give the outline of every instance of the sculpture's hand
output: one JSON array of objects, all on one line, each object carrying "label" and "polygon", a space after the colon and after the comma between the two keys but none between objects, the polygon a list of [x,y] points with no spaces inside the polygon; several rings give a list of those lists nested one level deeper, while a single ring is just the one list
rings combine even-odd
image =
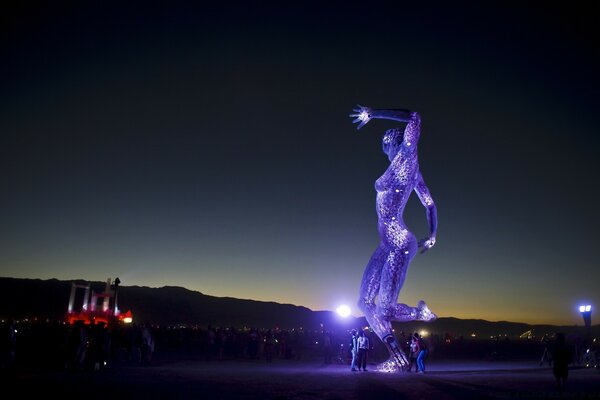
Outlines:
[{"label": "sculpture's hand", "polygon": [[436,241],[435,237],[429,237],[431,238],[420,240],[418,243],[418,247],[421,248],[420,254],[422,254],[434,246]]},{"label": "sculpture's hand", "polygon": [[351,122],[356,123],[360,122],[358,126],[357,125],[357,129],[360,129],[372,119],[372,113],[370,108],[363,106],[359,105],[357,106],[359,107],[352,110],[356,113],[348,115],[352,117],[356,118]]}]

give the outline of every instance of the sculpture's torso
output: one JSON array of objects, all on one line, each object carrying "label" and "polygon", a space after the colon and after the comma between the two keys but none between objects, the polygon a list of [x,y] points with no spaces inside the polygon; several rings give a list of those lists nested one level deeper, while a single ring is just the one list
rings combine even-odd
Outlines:
[{"label": "sculpture's torso", "polygon": [[417,153],[416,148],[406,149],[403,145],[386,171],[375,183],[375,188],[377,192],[376,207],[378,216],[379,232],[383,243],[387,245],[398,247],[403,247],[412,235],[408,231],[403,220],[403,212],[410,196],[416,185],[419,173]]}]

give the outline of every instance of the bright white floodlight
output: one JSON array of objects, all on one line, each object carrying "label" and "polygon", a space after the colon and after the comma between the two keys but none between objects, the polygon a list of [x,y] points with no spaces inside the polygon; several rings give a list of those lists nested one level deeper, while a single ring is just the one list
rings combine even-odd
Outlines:
[{"label": "bright white floodlight", "polygon": [[345,318],[349,316],[351,312],[351,310],[349,306],[345,305],[339,305],[341,306],[337,307],[336,311],[341,317]]}]

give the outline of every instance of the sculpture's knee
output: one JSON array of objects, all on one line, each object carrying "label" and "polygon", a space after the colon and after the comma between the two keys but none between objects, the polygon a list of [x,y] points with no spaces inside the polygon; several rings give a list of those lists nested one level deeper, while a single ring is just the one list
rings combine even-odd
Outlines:
[{"label": "sculpture's knee", "polygon": [[395,309],[393,306],[379,305],[377,305],[376,311],[377,315],[381,317],[382,319],[386,321],[390,321],[394,319]]}]

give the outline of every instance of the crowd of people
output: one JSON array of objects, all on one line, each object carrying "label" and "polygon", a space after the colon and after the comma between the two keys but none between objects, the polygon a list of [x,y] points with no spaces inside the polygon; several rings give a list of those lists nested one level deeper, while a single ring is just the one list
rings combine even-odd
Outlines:
[{"label": "crowd of people", "polygon": [[[152,364],[154,360],[165,361],[182,359],[204,361],[246,360],[271,363],[280,360],[300,360],[330,364],[340,364],[349,366],[351,371],[367,371],[383,360],[387,354],[385,347],[371,330],[362,328],[349,330],[254,328],[245,328],[206,326],[155,326],[148,323],[134,323],[127,325],[85,324],[81,321],[71,324],[47,321],[14,321],[8,320],[1,323],[0,362],[0,371],[16,368],[86,370],[93,371],[124,364],[145,366]],[[555,356],[556,347],[553,341],[545,341],[473,340],[434,335],[423,336],[418,333],[397,332],[396,337],[408,361],[405,371],[410,372],[425,373],[430,353],[440,358],[486,357],[490,354],[502,354],[515,357],[543,353],[544,361],[550,356],[563,386],[565,378],[565,366],[556,361],[566,359]]]},{"label": "crowd of people", "polygon": [[[402,331],[399,342],[405,355],[407,356],[408,365],[404,366],[406,371],[411,372],[414,368],[415,372],[421,373],[425,373],[425,361],[429,354],[429,347],[426,340],[420,336],[418,332],[413,333],[408,339]],[[367,361],[369,353],[373,348],[370,340],[362,329],[351,329],[351,340],[350,347],[352,358],[351,356],[350,371],[367,371]]]},{"label": "crowd of people", "polygon": [[63,368],[74,371],[95,370],[106,368],[109,364],[124,363],[147,365],[151,363],[154,351],[155,339],[152,327],[148,323],[125,325],[109,325],[103,322],[89,324],[79,321],[70,324],[58,321],[21,321],[17,323],[11,320],[1,322],[0,370],[7,371],[18,368],[40,370],[47,369],[54,370]]},{"label": "crowd of people", "polygon": [[79,320],[71,324],[60,321],[39,320],[31,321],[24,320],[18,321],[6,320],[1,323],[0,370],[4,371],[14,368],[55,369],[63,368],[75,371],[91,370],[95,371],[112,366],[125,364],[150,365],[158,354],[160,360],[177,359],[189,359],[205,361],[217,361],[243,359],[270,362],[280,359],[311,360],[320,360],[325,364],[349,362],[350,353],[345,346],[347,332],[338,332],[322,329],[318,330],[263,328],[208,327],[183,325],[159,326],[148,323],[116,324],[95,323],[89,324]]},{"label": "crowd of people", "polygon": [[239,359],[262,360],[269,362],[279,359],[302,360],[320,360],[323,364],[345,363],[350,356],[346,343],[347,332],[340,332],[324,329],[311,330],[303,329],[255,328],[216,327],[210,325],[206,328],[202,327],[164,327],[157,330],[156,335],[161,343],[162,348],[172,355],[177,356],[180,349],[184,353],[184,357],[210,361]]}]

